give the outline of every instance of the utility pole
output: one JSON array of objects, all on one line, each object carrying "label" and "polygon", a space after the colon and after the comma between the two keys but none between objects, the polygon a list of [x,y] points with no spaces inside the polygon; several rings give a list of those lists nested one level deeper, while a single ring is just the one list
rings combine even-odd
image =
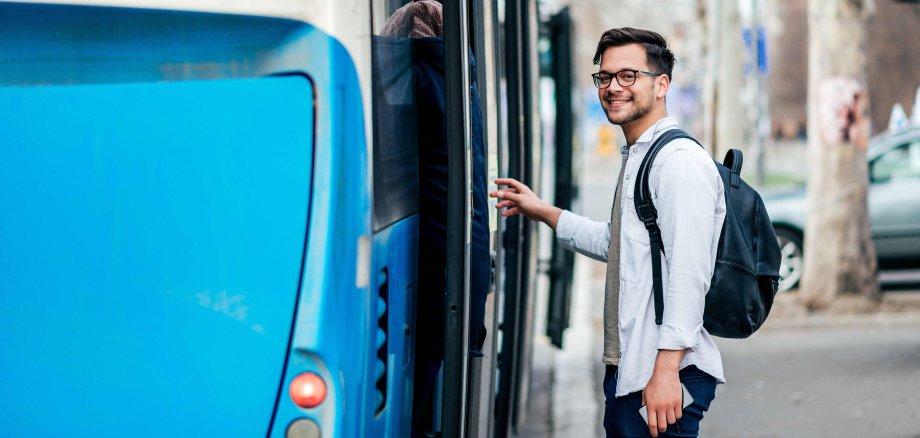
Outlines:
[{"label": "utility pole", "polygon": [[704,75],[703,98],[704,113],[703,118],[703,140],[712,155],[716,157],[719,146],[716,139],[718,94],[720,49],[721,33],[721,15],[720,8],[721,0],[698,0],[698,9],[705,24],[706,34],[706,75]]},{"label": "utility pole", "polygon": [[743,46],[738,0],[714,0],[718,32],[716,46],[719,53],[714,69],[717,73],[717,81],[714,85],[715,125],[713,132],[715,140],[713,150],[714,157],[721,161],[728,149],[741,147],[745,139],[744,133],[746,121],[743,115],[745,111],[741,99],[743,80],[743,66],[742,62]]},{"label": "utility pole", "polygon": [[745,103],[747,119],[745,135],[754,166],[754,181],[757,186],[762,186],[765,181],[765,145],[769,137],[770,123],[770,118],[768,106],[767,82],[764,77],[767,73],[765,16],[763,8],[765,2],[754,0],[740,0],[739,4],[745,57],[743,68],[746,81],[742,99]]}]

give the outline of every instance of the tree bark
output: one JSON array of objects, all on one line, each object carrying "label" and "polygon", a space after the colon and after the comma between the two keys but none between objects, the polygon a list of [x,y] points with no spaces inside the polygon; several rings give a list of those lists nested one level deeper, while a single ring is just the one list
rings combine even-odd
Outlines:
[{"label": "tree bark", "polygon": [[804,249],[804,272],[801,291],[808,306],[816,310],[831,306],[836,299],[844,295],[855,296],[876,300],[880,293],[877,278],[877,263],[870,231],[867,205],[868,173],[866,150],[869,133],[869,97],[867,93],[867,28],[874,11],[873,0],[808,0],[809,57],[808,92],[808,215],[806,223]]}]

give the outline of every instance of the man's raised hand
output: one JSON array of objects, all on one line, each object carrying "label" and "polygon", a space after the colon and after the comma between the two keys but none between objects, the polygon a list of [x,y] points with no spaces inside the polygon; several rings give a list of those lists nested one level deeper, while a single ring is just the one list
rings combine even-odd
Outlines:
[{"label": "man's raised hand", "polygon": [[496,185],[509,187],[490,192],[490,196],[500,200],[496,206],[500,213],[504,217],[522,214],[532,220],[543,222],[555,229],[562,210],[547,203],[535,195],[528,186],[512,178],[500,178],[495,180]]}]

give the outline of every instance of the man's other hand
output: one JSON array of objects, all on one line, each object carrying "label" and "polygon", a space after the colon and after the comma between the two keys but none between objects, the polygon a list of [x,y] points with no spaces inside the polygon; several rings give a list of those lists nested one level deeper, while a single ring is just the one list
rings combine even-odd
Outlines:
[{"label": "man's other hand", "polygon": [[500,213],[504,217],[522,214],[532,220],[544,222],[555,230],[557,222],[562,210],[549,204],[536,196],[528,186],[512,178],[499,178],[495,180],[495,185],[509,187],[491,192],[490,196],[500,200],[496,206]]},{"label": "man's other hand", "polygon": [[660,350],[652,376],[643,391],[642,400],[647,409],[647,413],[649,432],[652,437],[656,437],[661,433],[665,432],[669,425],[676,423],[682,417],[682,401],[683,393],[679,377],[679,365],[685,351],[676,351]]}]

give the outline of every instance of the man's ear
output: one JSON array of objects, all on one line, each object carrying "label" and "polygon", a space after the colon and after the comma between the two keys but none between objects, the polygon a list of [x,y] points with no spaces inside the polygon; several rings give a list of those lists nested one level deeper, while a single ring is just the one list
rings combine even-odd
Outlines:
[{"label": "man's ear", "polygon": [[656,81],[658,86],[656,96],[658,98],[664,98],[669,90],[670,80],[669,76],[665,74],[661,74],[663,75],[658,76]]}]

